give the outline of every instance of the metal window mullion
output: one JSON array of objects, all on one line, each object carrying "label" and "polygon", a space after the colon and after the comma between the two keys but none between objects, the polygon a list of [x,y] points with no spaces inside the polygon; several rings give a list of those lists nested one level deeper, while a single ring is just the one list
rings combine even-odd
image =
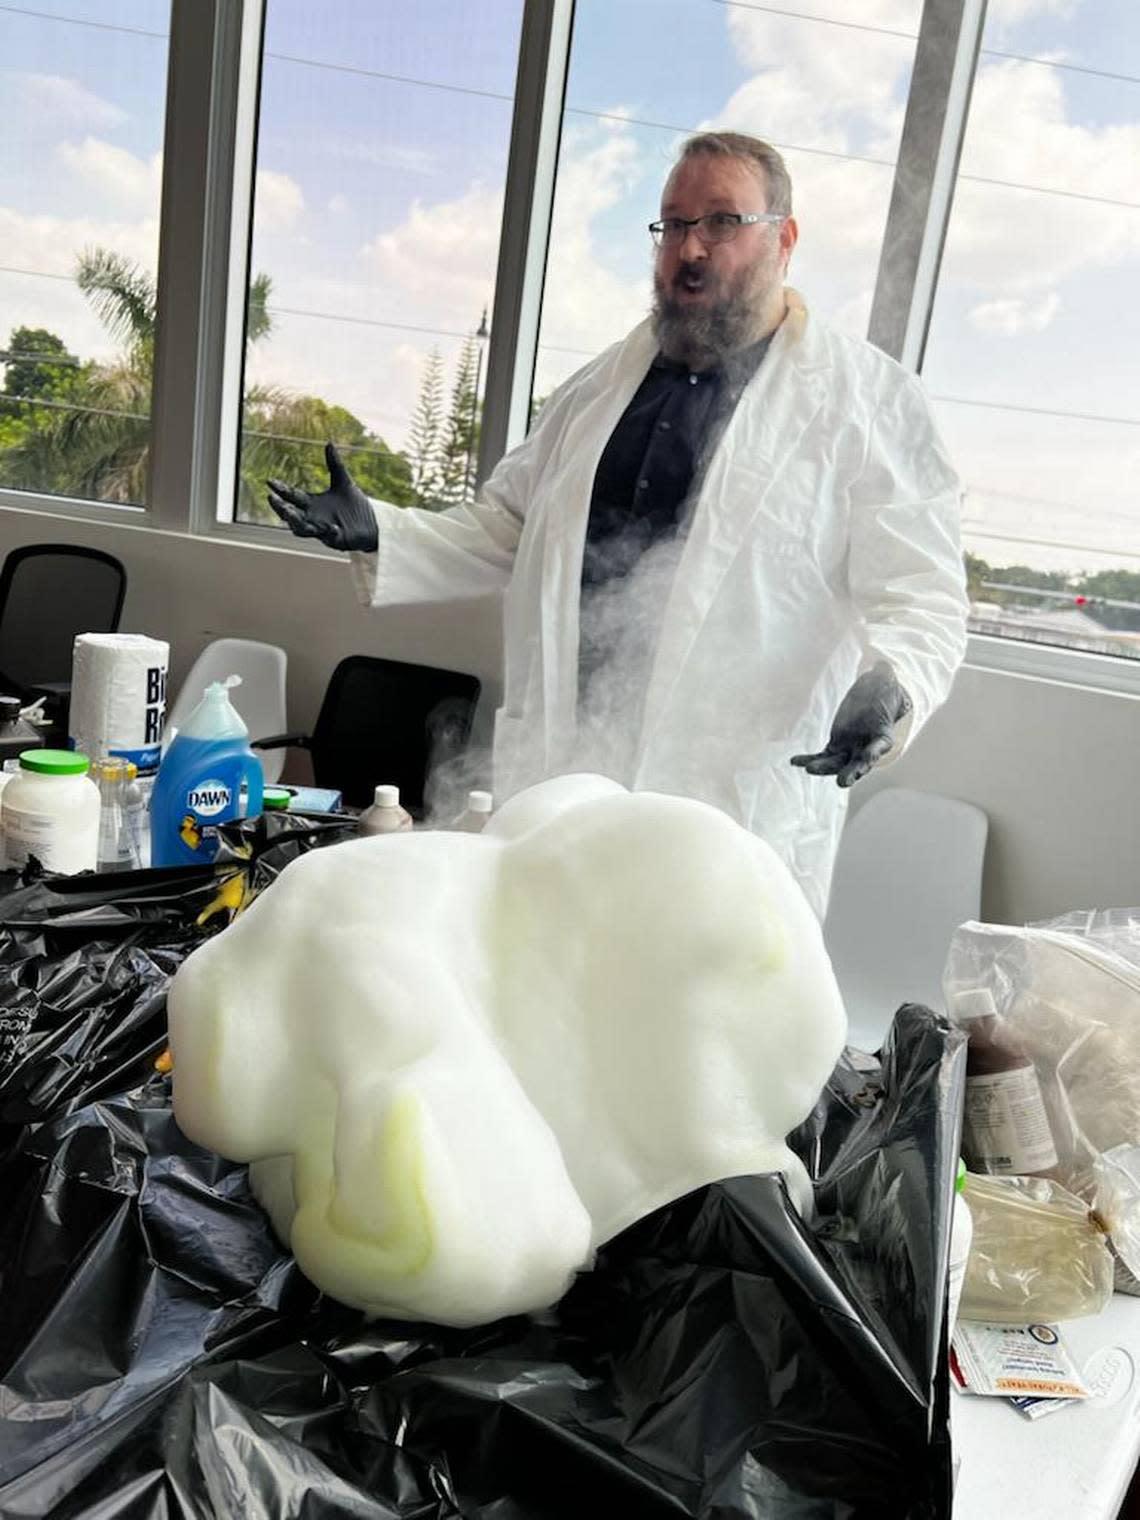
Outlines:
[{"label": "metal window mullion", "polygon": [[482,417],[477,484],[485,480],[504,453],[524,438],[528,427],[551,220],[575,0],[524,0],[524,7]]},{"label": "metal window mullion", "polygon": [[148,502],[150,523],[161,528],[200,532],[213,522],[217,498],[232,193],[240,79],[240,45],[247,0],[172,0],[158,278],[155,360]]},{"label": "metal window mullion", "polygon": [[986,0],[925,0],[868,331],[869,340],[916,373],[921,370],[985,20]]}]

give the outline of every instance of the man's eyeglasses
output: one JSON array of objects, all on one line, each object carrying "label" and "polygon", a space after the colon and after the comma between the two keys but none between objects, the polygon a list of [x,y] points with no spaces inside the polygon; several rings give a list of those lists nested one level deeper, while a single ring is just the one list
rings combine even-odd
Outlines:
[{"label": "man's eyeglasses", "polygon": [[689,228],[695,228],[698,239],[707,245],[726,243],[735,238],[742,226],[760,223],[779,223],[786,219],[782,214],[773,212],[749,213],[716,212],[700,217],[689,219],[672,217],[649,223],[648,228],[656,246],[678,246],[685,240]]}]

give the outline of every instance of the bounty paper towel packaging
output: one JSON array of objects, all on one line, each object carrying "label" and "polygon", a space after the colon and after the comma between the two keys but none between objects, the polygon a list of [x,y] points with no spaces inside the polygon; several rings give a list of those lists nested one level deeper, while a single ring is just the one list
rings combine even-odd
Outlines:
[{"label": "bounty paper towel packaging", "polygon": [[117,633],[103,634],[87,633],[78,635],[74,646],[69,728],[72,747],[96,759],[115,757],[134,762],[141,776],[153,774],[158,767],[165,710],[169,644],[142,634]]}]

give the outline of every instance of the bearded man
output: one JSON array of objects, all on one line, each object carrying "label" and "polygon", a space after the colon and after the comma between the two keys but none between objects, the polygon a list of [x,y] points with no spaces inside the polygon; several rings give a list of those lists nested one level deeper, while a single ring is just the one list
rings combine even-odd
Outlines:
[{"label": "bearded man", "polygon": [[946,696],[964,652],[967,605],[958,528],[958,486],[917,379],[871,345],[828,327],[784,281],[798,236],[787,169],[775,148],[741,133],[692,136],[682,147],[650,231],[656,246],[651,317],[552,393],[525,442],[502,459],[474,503],[440,512],[398,508],[363,496],[329,445],[330,490],[317,496],[270,481],[270,505],[294,532],[351,552],[357,589],[367,603],[386,606],[504,593],[504,701],[496,716],[493,764],[497,798],[569,769],[599,769],[631,788],[681,794],[710,802],[767,840],[784,859],[822,917],[850,785],[904,748]]}]

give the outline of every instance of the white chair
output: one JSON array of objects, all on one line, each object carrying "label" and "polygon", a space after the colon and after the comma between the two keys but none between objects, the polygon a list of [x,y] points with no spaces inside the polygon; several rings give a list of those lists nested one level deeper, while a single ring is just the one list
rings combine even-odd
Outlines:
[{"label": "white chair", "polygon": [[[286,652],[278,646],[246,639],[224,638],[212,642],[202,651],[184,680],[176,700],[168,710],[164,738],[164,746],[186,721],[203,696],[207,685],[233,674],[241,676],[241,685],[230,690],[230,700],[246,724],[251,741],[281,734],[286,731]],[[267,785],[279,780],[286,758],[286,750],[263,751],[259,754]]]},{"label": "white chair", "polygon": [[946,797],[899,787],[877,791],[849,820],[841,838],[823,935],[848,1012],[850,1044],[872,1053],[880,1047],[900,1003],[918,1002],[939,1011],[944,1009],[941,984],[950,939],[957,926],[980,915],[982,869],[988,826],[986,814],[974,805]]}]

